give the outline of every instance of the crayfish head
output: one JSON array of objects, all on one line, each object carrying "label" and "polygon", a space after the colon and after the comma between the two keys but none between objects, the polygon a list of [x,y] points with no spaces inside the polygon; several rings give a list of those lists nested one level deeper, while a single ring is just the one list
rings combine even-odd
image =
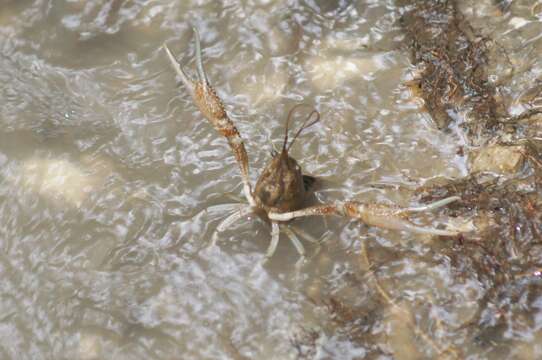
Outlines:
[{"label": "crayfish head", "polygon": [[290,142],[288,142],[288,134],[290,122],[295,111],[300,108],[307,105],[302,104],[298,104],[291,109],[288,115],[285,128],[285,133],[282,148],[280,152],[272,154],[273,158],[263,171],[257,183],[253,194],[258,205],[266,211],[279,213],[293,211],[301,208],[305,199],[307,190],[314,181],[313,177],[303,175],[301,168],[295,159],[289,156],[289,150],[301,133],[306,129],[319,121],[320,117],[318,111],[312,110],[297,131]]},{"label": "crayfish head", "polygon": [[279,212],[286,212],[299,209],[303,204],[305,197],[305,190],[304,179],[301,168],[298,164],[296,160],[288,155],[287,151],[283,151],[279,154],[276,154],[265,168],[259,178],[254,190],[254,196],[257,202],[268,211]]}]

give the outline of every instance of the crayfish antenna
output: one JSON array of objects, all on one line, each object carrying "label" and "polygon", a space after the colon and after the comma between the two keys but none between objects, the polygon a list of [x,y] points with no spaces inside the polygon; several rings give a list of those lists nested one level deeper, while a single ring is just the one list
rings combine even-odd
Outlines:
[{"label": "crayfish antenna", "polygon": [[[306,104],[297,104],[290,110],[287,119],[285,129],[285,133],[282,151],[283,154],[287,154],[287,153],[297,138],[301,133],[303,131],[316,123],[320,120],[320,115],[318,111],[314,109],[309,114],[304,121],[301,126],[295,134],[292,140],[288,146],[288,135],[290,122],[294,112],[300,107],[310,107]],[[309,122],[313,116],[313,115],[317,115],[315,119]]]}]

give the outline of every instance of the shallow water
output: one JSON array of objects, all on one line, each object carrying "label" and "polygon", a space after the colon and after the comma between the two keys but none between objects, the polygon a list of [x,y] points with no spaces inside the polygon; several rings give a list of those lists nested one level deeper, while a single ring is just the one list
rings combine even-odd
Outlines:
[{"label": "shallow water", "polygon": [[[244,219],[219,236],[218,246],[209,246],[217,225],[234,209],[218,206],[242,201],[239,171],[226,144],[196,110],[160,47],[165,41],[191,70],[194,66],[193,25],[200,29],[205,67],[246,142],[253,182],[282,138],[286,114],[295,103],[307,103],[321,112],[321,122],[304,133],[291,151],[306,171],[320,178],[315,201],[354,199],[410,204],[411,190],[430,178],[466,175],[466,160],[459,154],[460,135],[438,131],[405,84],[415,76],[397,21],[399,14],[392,1],[166,1],[79,0],[63,1],[4,1],[0,13],[0,251],[0,358],[5,359],[200,359],[233,358],[293,359],[305,353],[295,342],[308,330],[318,333],[316,358],[431,358],[437,347],[458,346],[479,359],[513,355],[521,359],[540,354],[541,298],[533,307],[533,323],[511,331],[508,343],[483,346],[458,329],[476,313],[483,286],[475,279],[455,278],[453,265],[440,253],[438,239],[365,227],[346,219],[297,219],[292,226],[325,243],[320,247],[304,241],[310,259],[296,272],[297,253],[284,235],[275,255],[265,266],[259,265],[270,239],[270,227],[256,218]],[[541,50],[542,9],[537,2],[522,1],[486,28],[508,48],[521,41],[523,45],[513,58],[540,78],[542,63],[528,54]],[[358,322],[352,332],[363,330],[359,340],[337,325],[325,304],[332,296],[367,312],[370,320]],[[487,0],[483,12],[470,11],[472,2],[462,2],[463,9],[479,27],[498,8]],[[523,72],[514,76],[508,93],[525,93],[532,78]],[[375,274],[396,305],[386,304],[373,280]],[[403,321],[407,312],[418,329],[432,339],[433,345]],[[420,217],[423,223],[447,220],[438,213]],[[508,97],[511,110],[521,107],[520,97]],[[370,269],[361,253],[369,254]]]}]

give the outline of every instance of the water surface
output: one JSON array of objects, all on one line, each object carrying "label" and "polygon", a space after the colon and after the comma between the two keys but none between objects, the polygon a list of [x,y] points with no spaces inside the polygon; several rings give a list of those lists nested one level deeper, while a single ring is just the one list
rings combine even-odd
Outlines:
[{"label": "water surface", "polygon": [[[244,219],[219,236],[218,246],[208,246],[218,224],[234,209],[218,206],[242,201],[240,174],[226,144],[198,112],[170,66],[161,47],[165,41],[190,69],[194,69],[193,25],[201,32],[206,70],[246,142],[254,183],[274,146],[280,146],[286,115],[294,104],[307,103],[321,112],[321,122],[306,132],[291,150],[307,173],[320,177],[314,201],[356,200],[411,204],[411,190],[431,178],[466,175],[465,160],[457,150],[462,141],[458,135],[438,131],[406,84],[415,77],[397,20],[401,14],[391,1],[162,1],[82,0],[60,1],[4,1],[0,13],[0,267],[0,357],[4,359],[201,359],[389,358],[406,359],[435,356],[435,348],[461,347],[483,360],[491,352],[457,329],[474,315],[481,289],[474,279],[456,279],[453,267],[439,252],[439,239],[369,228],[345,219],[298,219],[291,225],[324,243],[320,248],[305,241],[309,259],[299,273],[294,268],[299,255],[284,236],[271,262],[259,265],[270,239],[270,226],[254,217]],[[540,50],[541,8],[535,2],[523,1],[487,28],[507,46],[520,40],[527,52]],[[328,310],[329,299],[339,299],[370,315],[346,330]],[[506,346],[517,354],[541,353],[536,326],[528,328],[524,343],[513,336]],[[480,22],[497,7],[486,0],[484,13],[469,12],[471,2],[462,2],[465,12]],[[386,303],[374,281],[374,274],[397,305]],[[524,90],[530,78],[518,74],[511,89]],[[427,224],[439,220],[438,214],[419,219]],[[528,68],[540,76],[540,60]],[[316,333],[313,349],[306,337]],[[410,327],[404,325],[404,314],[411,316]],[[429,334],[433,344],[413,329]],[[534,321],[540,326],[540,311]]]}]

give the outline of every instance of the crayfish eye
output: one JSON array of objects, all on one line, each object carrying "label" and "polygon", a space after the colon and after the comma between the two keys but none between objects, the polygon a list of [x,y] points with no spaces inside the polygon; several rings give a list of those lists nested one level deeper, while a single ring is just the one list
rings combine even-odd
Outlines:
[{"label": "crayfish eye", "polygon": [[274,149],[272,149],[271,152],[271,157],[273,157],[273,158],[277,156],[278,154],[276,150]]}]

